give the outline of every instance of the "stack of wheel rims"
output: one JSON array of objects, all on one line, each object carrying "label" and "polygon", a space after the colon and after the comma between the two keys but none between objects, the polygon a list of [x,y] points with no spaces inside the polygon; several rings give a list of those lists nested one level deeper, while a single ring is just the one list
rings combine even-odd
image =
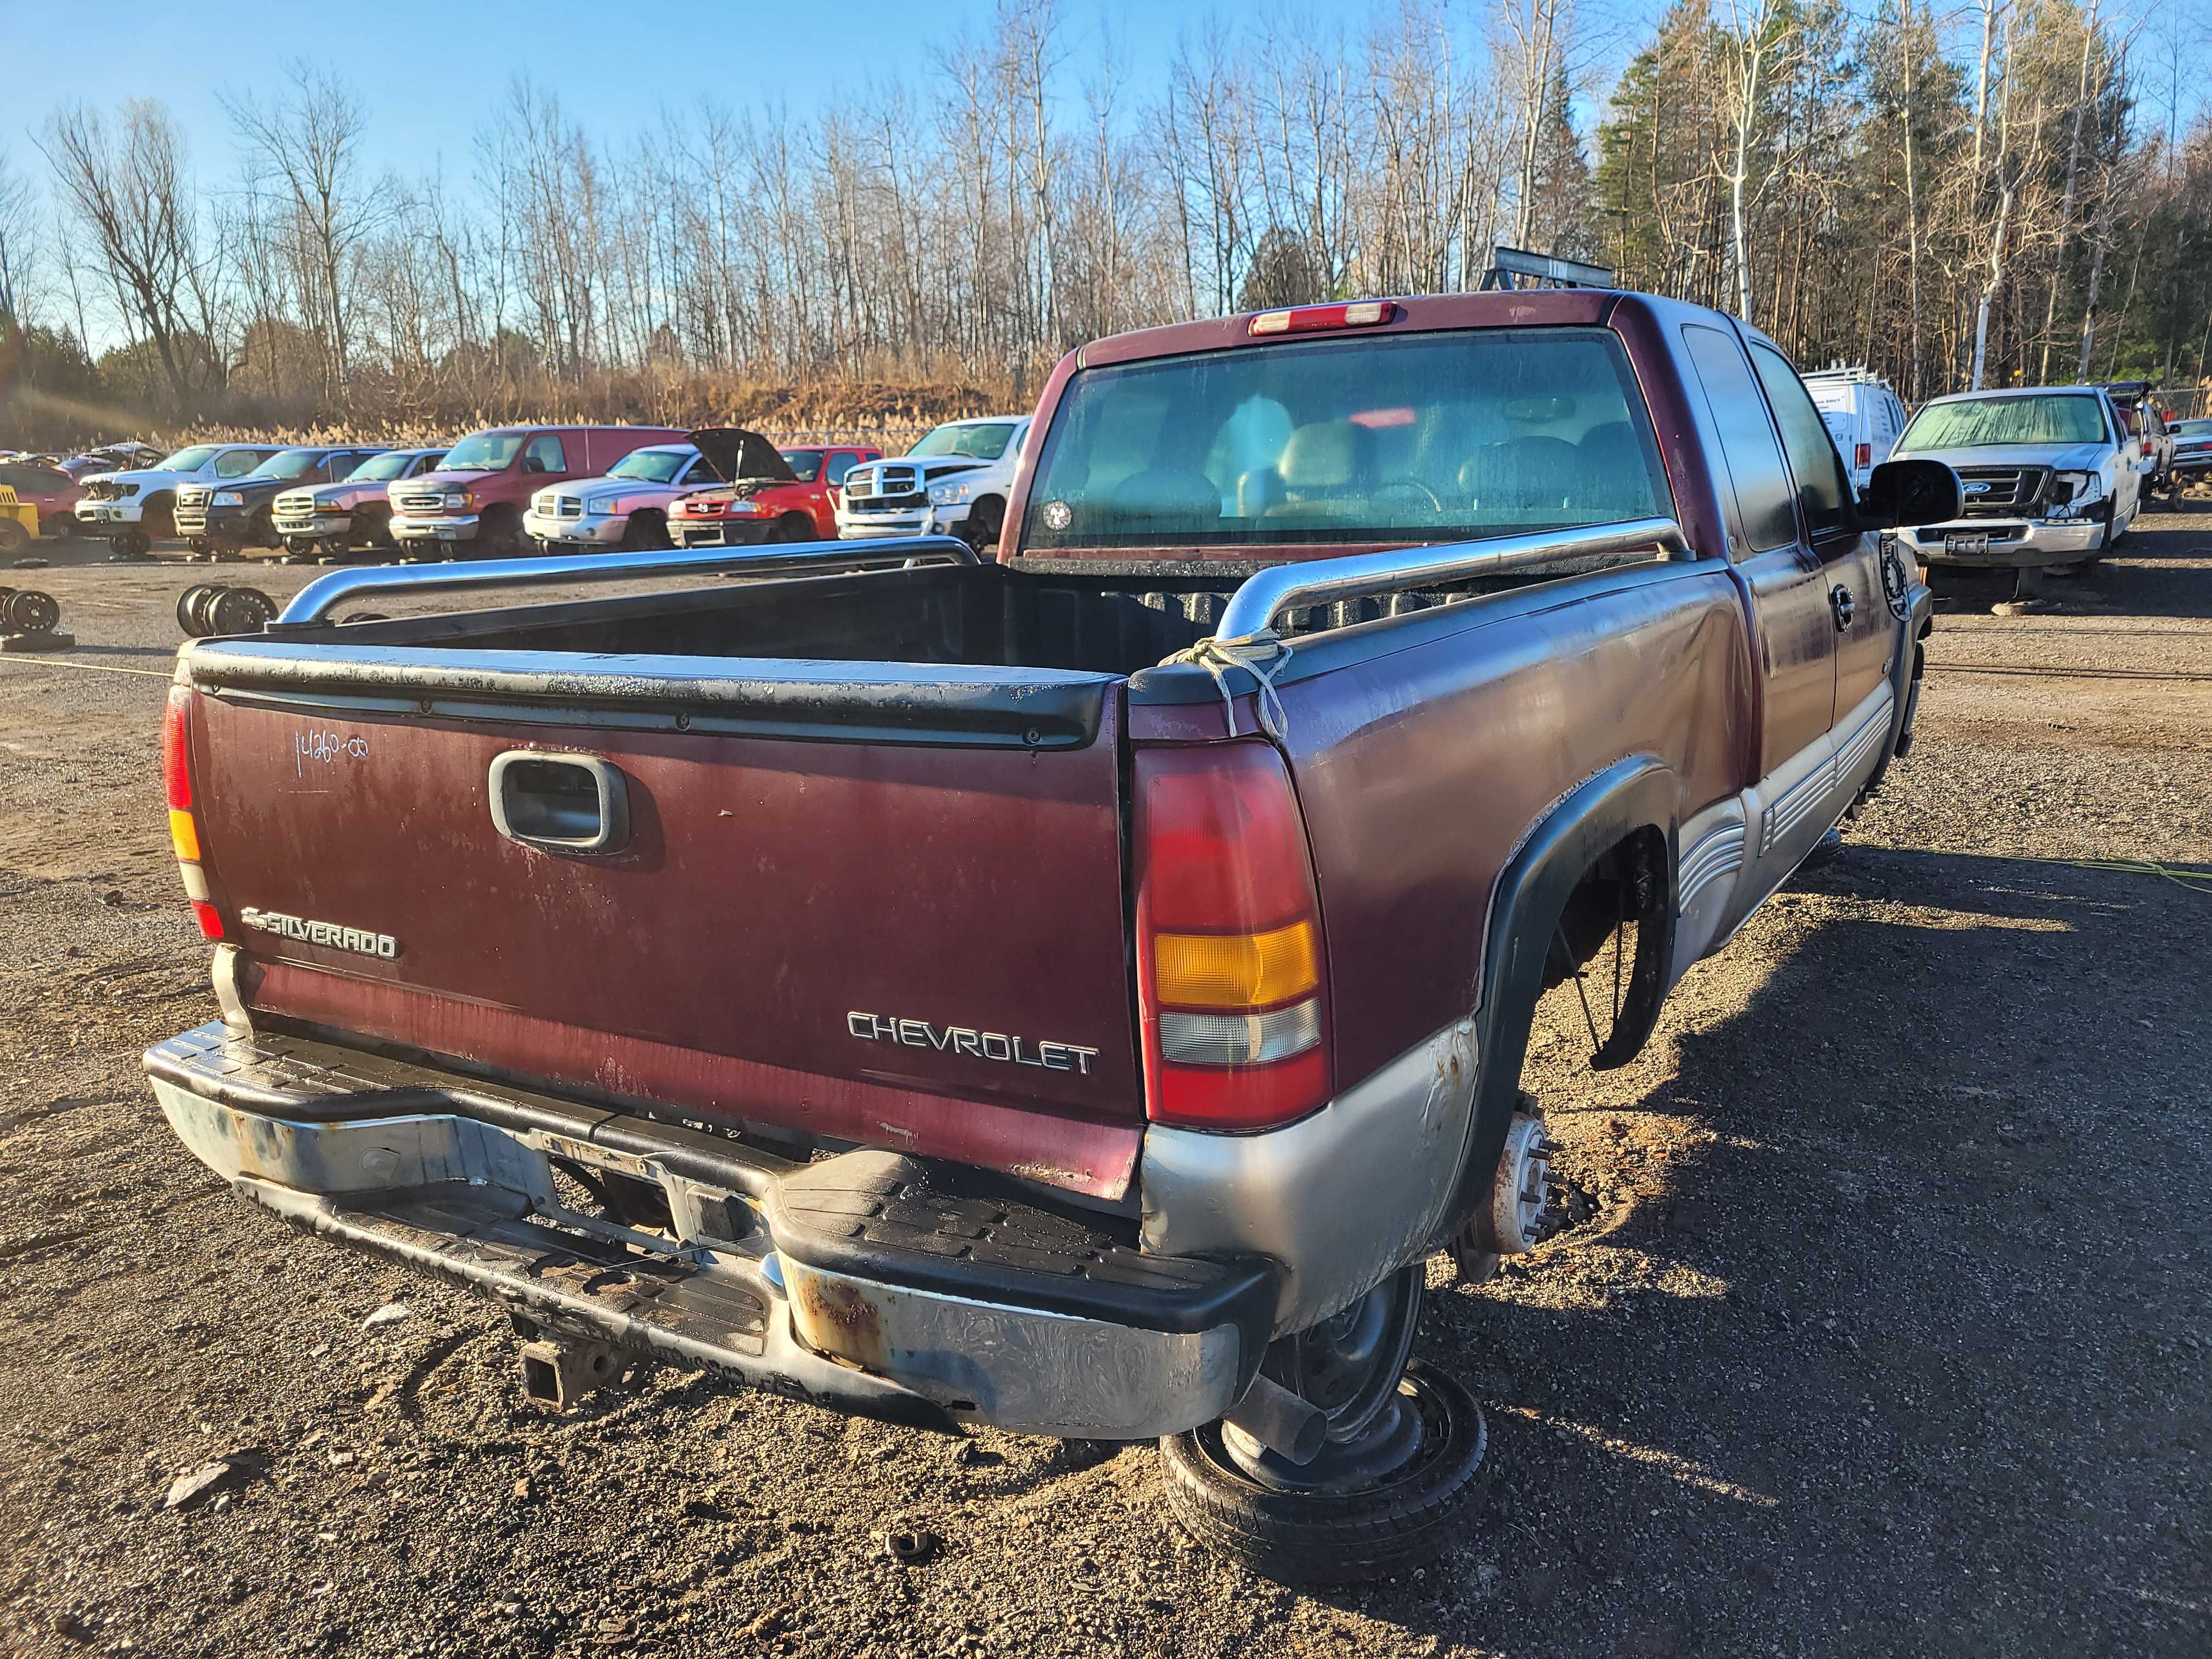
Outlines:
[{"label": "stack of wheel rims", "polygon": [[188,588],[179,596],[175,613],[181,629],[188,637],[199,638],[260,632],[277,615],[278,608],[273,599],[256,588],[222,584],[198,584]]}]

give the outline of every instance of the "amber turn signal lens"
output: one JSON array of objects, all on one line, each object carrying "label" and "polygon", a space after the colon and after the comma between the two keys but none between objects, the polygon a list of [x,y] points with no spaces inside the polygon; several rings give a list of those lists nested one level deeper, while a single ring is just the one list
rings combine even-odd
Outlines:
[{"label": "amber turn signal lens", "polygon": [[1163,1006],[1223,1010],[1265,1008],[1312,993],[1319,982],[1312,922],[1303,919],[1286,927],[1259,933],[1219,935],[1163,933],[1154,936],[1157,998]]},{"label": "amber turn signal lens", "polygon": [[198,863],[202,858],[195,821],[191,811],[171,808],[168,812],[169,828],[176,858],[182,861]]}]

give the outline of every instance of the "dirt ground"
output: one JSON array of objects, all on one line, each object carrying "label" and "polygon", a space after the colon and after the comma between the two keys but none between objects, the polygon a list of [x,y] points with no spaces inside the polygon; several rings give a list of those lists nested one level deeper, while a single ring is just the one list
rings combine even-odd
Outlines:
[{"label": "dirt ground", "polygon": [[[1346,1593],[1298,1594],[1209,1559],[1168,1521],[1152,1449],[927,1437],[838,1419],[672,1372],[562,1419],[522,1403],[507,1322],[476,1303],[292,1233],[232,1197],[171,1138],[140,1079],[140,1049],[214,1012],[163,830],[155,752],[177,593],[205,568],[104,566],[81,544],[28,581],[57,593],[81,644],[59,662],[0,659],[0,1642],[23,1654],[1415,1656],[2212,1654],[2212,1147],[2207,995],[2212,896],[2096,860],[2212,866],[2212,518],[2160,514],[2057,615],[1993,617],[1994,582],[1946,583],[1916,748],[1831,864],[1801,878],[1682,985],[1648,1054],[1620,1073],[1589,1073],[1571,1005],[1547,1007],[1530,1071],[1592,1218],[1485,1286],[1435,1263],[1425,1353],[1471,1381],[1489,1412],[1494,1493],[1448,1559],[1402,1581]],[[208,1503],[165,1509],[177,1475],[248,1448],[243,1478]],[[878,1536],[894,1525],[928,1528],[943,1546],[918,1566],[890,1560]],[[281,596],[313,573],[271,568],[257,579]]]}]

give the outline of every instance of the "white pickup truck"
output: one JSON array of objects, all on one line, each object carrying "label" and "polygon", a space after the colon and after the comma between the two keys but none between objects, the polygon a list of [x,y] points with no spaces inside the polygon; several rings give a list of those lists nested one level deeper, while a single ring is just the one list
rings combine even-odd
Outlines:
[{"label": "white pickup truck", "polygon": [[276,444],[205,444],[178,450],[151,468],[94,474],[84,477],[74,514],[84,534],[107,538],[117,558],[143,556],[155,539],[173,537],[176,492],[179,485],[220,483],[244,477],[287,447]]},{"label": "white pickup truck", "polygon": [[903,456],[854,465],[845,477],[836,514],[839,537],[845,539],[948,534],[957,536],[981,552],[995,548],[1030,422],[1028,416],[999,416],[951,422],[932,429]]}]

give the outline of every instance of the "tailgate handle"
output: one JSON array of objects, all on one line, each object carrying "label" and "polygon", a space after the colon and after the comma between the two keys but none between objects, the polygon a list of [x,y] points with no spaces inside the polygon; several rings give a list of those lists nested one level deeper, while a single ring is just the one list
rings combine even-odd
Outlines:
[{"label": "tailgate handle", "polygon": [[627,842],[629,833],[625,778],[612,764],[590,757],[526,750],[505,751],[491,761],[489,782],[491,817],[499,834],[522,845],[557,852],[592,854],[618,852]]}]

